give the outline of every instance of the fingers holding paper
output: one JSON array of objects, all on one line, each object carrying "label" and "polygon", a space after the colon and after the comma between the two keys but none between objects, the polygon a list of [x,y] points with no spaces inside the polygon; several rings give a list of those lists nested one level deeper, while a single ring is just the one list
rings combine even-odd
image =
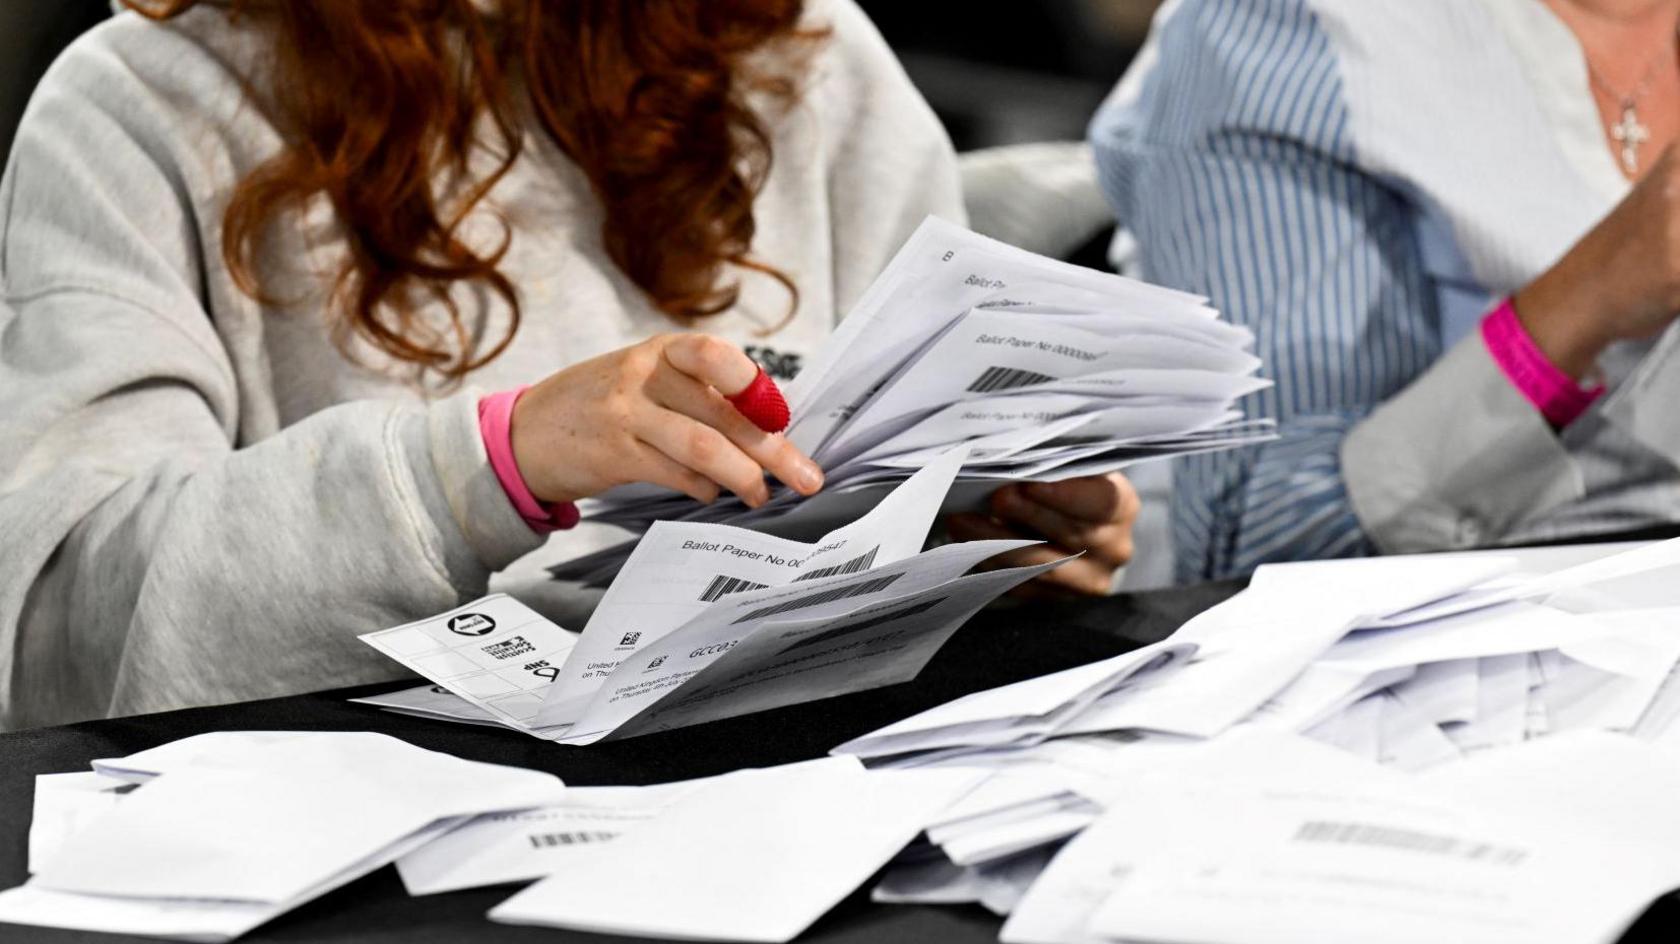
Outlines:
[{"label": "fingers holding paper", "polygon": [[[705,336],[681,336],[663,351],[674,370],[657,372],[650,380],[648,391],[652,399],[669,410],[719,435],[754,465],[751,470],[736,469],[740,482],[759,496],[757,502],[723,478],[713,478],[752,504],[760,504],[768,496],[762,480],[765,470],[804,495],[814,493],[822,483],[821,471],[783,436],[763,429],[728,400],[758,381],[759,367],[736,346]],[[723,443],[714,440],[707,445],[731,458]],[[668,426],[673,430],[685,427],[678,421]]]},{"label": "fingers holding paper", "polygon": [[768,500],[766,471],[806,496],[822,487],[821,470],[781,436],[763,431],[725,399],[750,387],[758,377],[758,366],[734,344],[703,335],[663,335],[564,369],[526,391],[515,405],[512,426],[513,452],[521,474],[533,494],[545,501],[568,501],[593,495],[622,484],[645,482],[667,487],[707,503],[727,489],[754,507]]},{"label": "fingers holding paper", "polygon": [[1020,587],[1016,595],[1032,597],[1078,595],[1097,596],[1109,594],[1116,571],[1130,560],[1133,553],[1132,527],[1141,504],[1136,492],[1125,477],[1117,473],[1055,482],[1005,486],[994,493],[990,502],[990,515],[955,515],[946,522],[951,535],[959,541],[1038,536],[1051,544],[1001,555],[996,562],[1000,567],[1036,564],[1083,552],[1082,556]]}]

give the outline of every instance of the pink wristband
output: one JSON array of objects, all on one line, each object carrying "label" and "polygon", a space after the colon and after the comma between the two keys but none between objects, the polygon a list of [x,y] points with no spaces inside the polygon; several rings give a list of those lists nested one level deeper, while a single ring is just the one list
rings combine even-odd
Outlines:
[{"label": "pink wristband", "polygon": [[1584,387],[1550,361],[1521,324],[1510,299],[1505,299],[1481,321],[1481,334],[1490,354],[1512,385],[1530,401],[1554,428],[1565,427],[1579,417],[1605,391],[1602,384]]},{"label": "pink wristband", "polygon": [[522,387],[481,398],[478,407],[480,430],[492,469],[509,500],[521,517],[533,530],[542,533],[571,528],[579,522],[579,512],[573,502],[545,503],[532,494],[517,466],[511,440],[511,415],[518,398],[529,388]]}]

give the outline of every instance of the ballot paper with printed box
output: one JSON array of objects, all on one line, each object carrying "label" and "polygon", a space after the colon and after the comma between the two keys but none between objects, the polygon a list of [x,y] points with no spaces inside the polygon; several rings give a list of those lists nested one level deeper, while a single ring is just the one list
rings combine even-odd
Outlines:
[{"label": "ballot paper with printed box", "polygon": [[808,543],[717,524],[660,521],[642,538],[577,638],[506,595],[491,596],[428,619],[361,637],[455,697],[439,695],[430,687],[366,701],[411,714],[474,722],[491,721],[568,745],[634,736],[911,680],[967,617],[1006,591],[1059,563],[968,573],[989,557],[1035,544],[1025,540],[965,542],[921,550],[943,499],[967,456],[964,449],[948,450],[905,481],[865,516]]},{"label": "ballot paper with printed box", "polygon": [[[703,506],[682,495],[647,486],[623,487],[582,505],[588,518],[643,532],[657,520],[723,522],[792,537],[811,538],[859,515],[898,482],[961,442],[970,449],[942,510],[975,510],[998,485],[1011,481],[1050,481],[1116,470],[1139,460],[1227,448],[1272,437],[1270,421],[1246,421],[1235,404],[1244,396],[1264,388],[1248,330],[1221,320],[1202,298],[1041,257],[931,217],[922,224],[787,391],[793,418],[786,435],[825,469],[825,489],[809,499],[781,486],[756,510],[728,497]],[[605,585],[632,547],[628,543],[554,567],[557,577]]]}]

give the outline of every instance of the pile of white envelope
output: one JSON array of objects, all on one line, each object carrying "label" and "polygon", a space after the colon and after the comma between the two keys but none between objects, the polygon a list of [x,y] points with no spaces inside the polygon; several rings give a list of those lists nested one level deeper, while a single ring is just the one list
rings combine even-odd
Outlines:
[{"label": "pile of white envelope", "polygon": [[95,762],[93,772],[39,776],[26,885],[0,893],[0,938],[6,923],[209,941],[229,941],[375,868],[393,863],[412,896],[541,878],[490,911],[490,920],[643,935],[770,941],[791,940],[904,848],[938,813],[971,791],[984,776],[970,771],[870,771],[852,758],[834,758],[654,787],[565,787],[551,774],[459,760],[377,734],[230,732],[189,738],[118,760]]},{"label": "pile of white envelope", "polygon": [[[993,775],[941,820],[875,891],[877,901],[975,901],[1010,917],[1002,939],[1033,944],[1106,940],[1229,942],[1355,937],[1361,940],[1610,941],[1652,898],[1680,884],[1680,811],[1666,792],[1680,784],[1680,584],[1680,543],[1666,541],[1542,573],[1523,573],[1516,558],[1489,552],[1262,567],[1249,590],[1198,617],[1164,642],[1101,663],[969,696],[854,740],[836,749],[887,768],[989,771]],[[1605,592],[1641,583],[1646,593]]]},{"label": "pile of white envelope", "polygon": [[478,814],[532,808],[558,801],[566,792],[558,777],[535,771],[469,762],[372,733],[242,732],[191,737],[121,759],[94,761],[92,772],[39,776],[29,852],[30,882],[0,894],[0,922],[210,941],[229,940],[427,844]]},{"label": "pile of white envelope", "polygon": [[[1049,481],[1116,470],[1143,459],[1227,448],[1272,438],[1271,421],[1244,421],[1237,400],[1270,384],[1257,378],[1250,331],[1225,322],[1199,297],[1041,257],[930,217],[914,234],[787,391],[793,418],[786,435],[825,469],[826,488],[810,500],[782,487],[758,510],[728,498],[703,507],[683,496],[649,487],[625,487],[584,505],[587,518],[643,531],[656,520],[721,521],[792,536],[811,537],[860,514],[887,489],[961,442],[971,449],[944,511],[977,509],[989,492],[1007,481]],[[604,584],[629,545],[565,563],[555,575]]]},{"label": "pile of white envelope", "polygon": [[[1000,937],[1009,944],[1450,940],[1480,944],[1611,942],[1653,899],[1680,885],[1680,606],[1680,541],[1646,545],[1557,568],[1491,552],[1264,567],[1248,590],[1193,620],[1168,640],[1111,659],[965,697],[843,744],[824,760],[649,787],[564,787],[551,775],[462,761],[374,734],[235,733],[198,736],[72,774],[38,777],[28,885],[0,893],[0,921],[223,941],[388,862],[414,896],[535,879],[488,914],[493,921],[686,939],[789,941],[884,866],[875,901],[929,904],[977,903],[1007,917]],[[447,690],[419,689],[393,708],[443,718],[471,708],[497,724],[517,707],[471,704]],[[471,635],[499,610],[459,622]]]},{"label": "pile of white envelope", "polygon": [[437,616],[361,637],[372,646],[430,680],[432,685],[358,700],[409,714],[501,725],[556,742],[578,744],[639,735],[911,680],[968,617],[1000,594],[1056,564],[967,573],[982,560],[1037,543],[1029,540],[975,541],[921,549],[966,454],[960,447],[935,458],[859,519],[808,544],[720,524],[659,521],[642,537],[579,636],[574,636],[512,598],[497,594]]}]

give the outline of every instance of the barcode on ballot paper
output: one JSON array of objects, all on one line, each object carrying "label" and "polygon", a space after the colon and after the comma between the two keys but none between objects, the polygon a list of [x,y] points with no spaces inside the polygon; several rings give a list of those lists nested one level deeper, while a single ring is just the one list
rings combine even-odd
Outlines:
[{"label": "barcode on ballot paper", "polygon": [[1300,825],[1294,837],[1295,841],[1372,846],[1447,856],[1501,865],[1519,865],[1529,854],[1523,849],[1402,828],[1363,823],[1309,821]]},{"label": "barcode on ballot paper", "polygon": [[976,393],[986,393],[1017,388],[1056,380],[1052,376],[1021,369],[994,366],[988,368],[968,386],[967,392]]},{"label": "barcode on ballot paper", "polygon": [[858,557],[841,564],[818,568],[801,574],[795,578],[794,582],[819,579],[837,575],[848,575],[860,572],[869,568],[873,563],[879,550],[878,545]]},{"label": "barcode on ballot paper", "polygon": [[798,610],[819,606],[839,600],[873,593],[888,588],[904,574],[897,573],[854,584],[833,588],[807,596],[799,597],[749,612],[733,621],[734,625]]},{"label": "barcode on ballot paper", "polygon": [[530,834],[528,837],[533,847],[538,849],[577,845],[609,840],[617,837],[618,833],[602,831],[581,831],[575,832]]},{"label": "barcode on ballot paper", "polygon": [[744,592],[766,588],[768,585],[739,578],[719,575],[713,578],[700,596],[700,602],[713,602],[728,594]]}]

